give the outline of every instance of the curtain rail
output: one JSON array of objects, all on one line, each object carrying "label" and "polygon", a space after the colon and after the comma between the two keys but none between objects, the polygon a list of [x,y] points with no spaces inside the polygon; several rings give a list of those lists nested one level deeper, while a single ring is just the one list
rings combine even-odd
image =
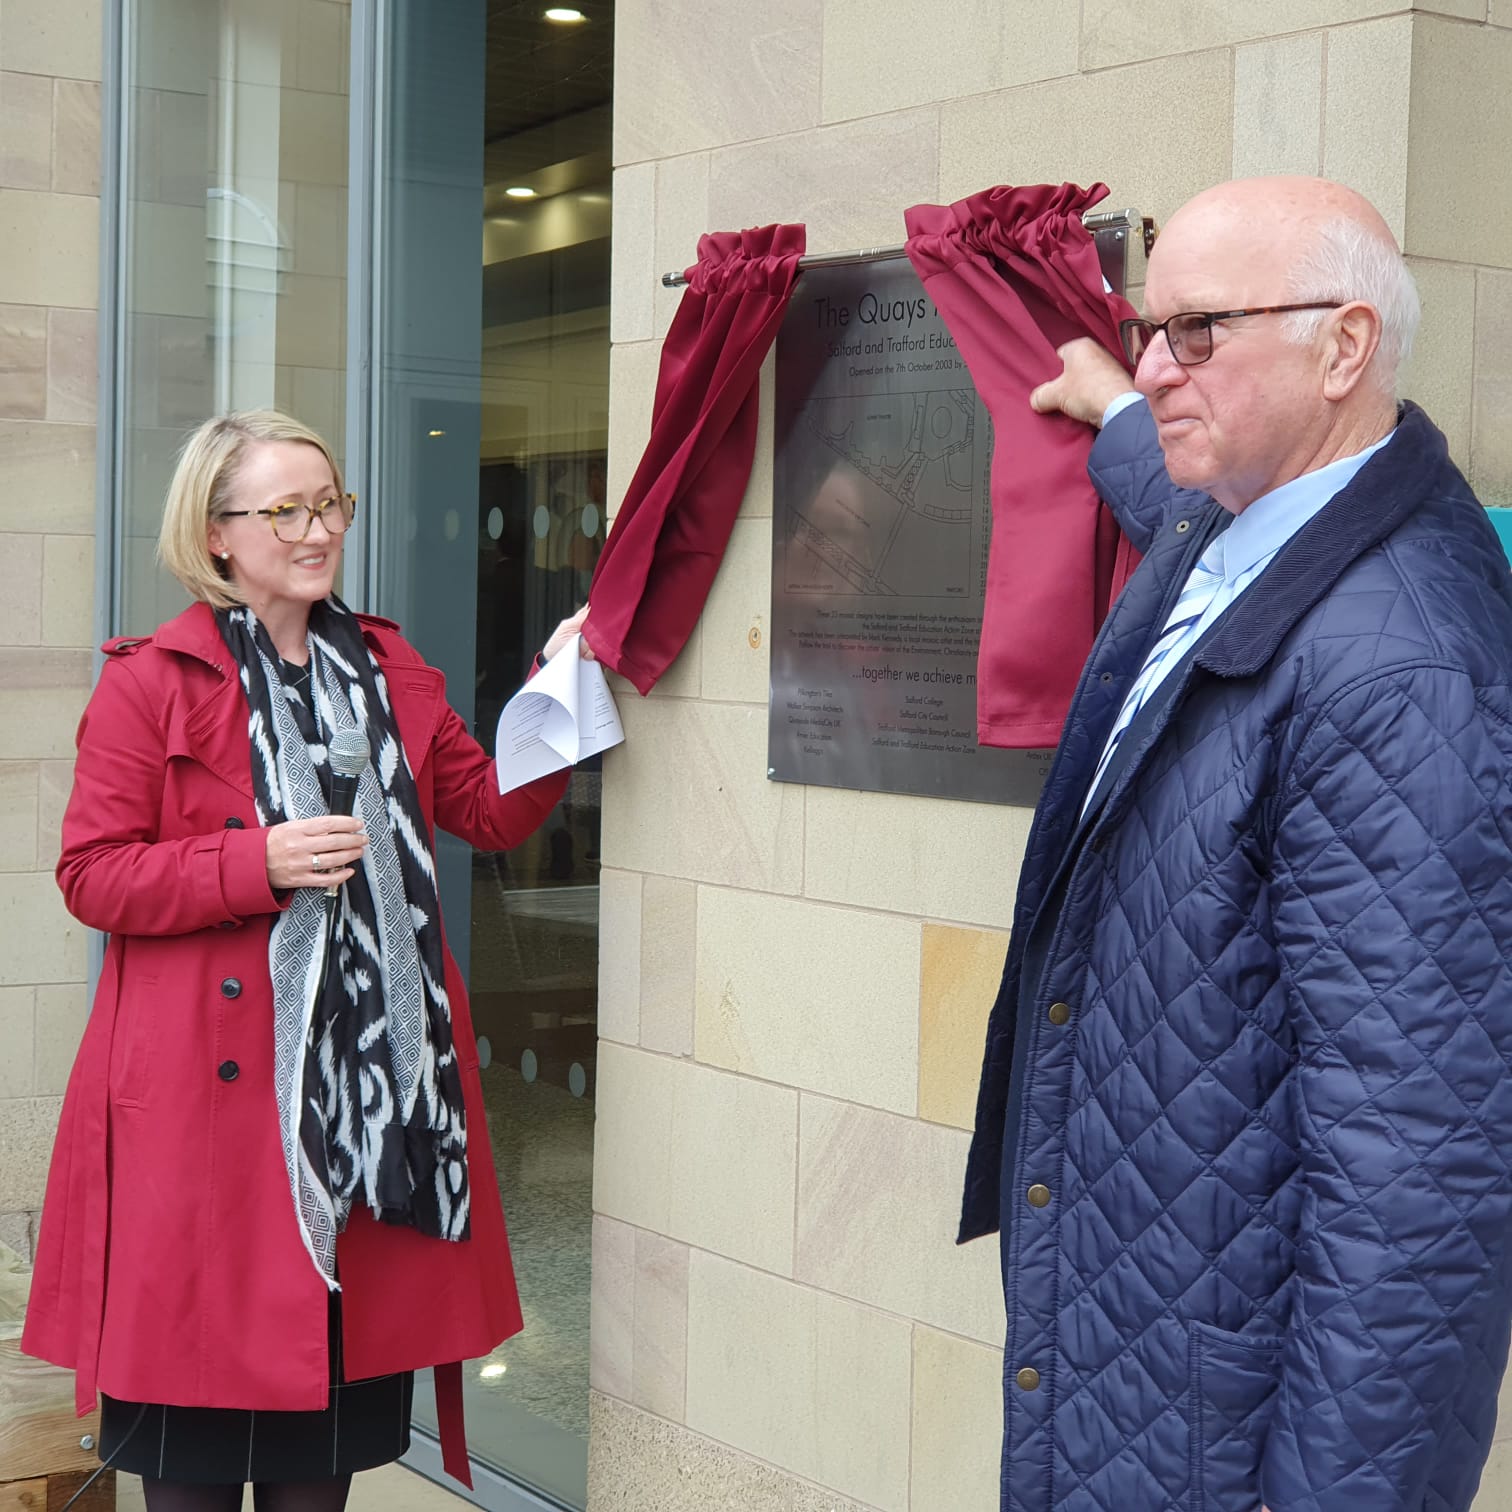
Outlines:
[{"label": "curtain rail", "polygon": [[[799,258],[798,269],[844,266],[903,257],[907,251],[903,243],[841,252],[807,254]],[[1156,235],[1155,223],[1151,218],[1143,217],[1137,209],[1127,208],[1119,211],[1092,211],[1082,217],[1084,227],[1093,233],[1117,227],[1142,230],[1147,257]],[[662,287],[675,288],[684,286],[688,280],[681,271],[664,273],[661,278]]]}]

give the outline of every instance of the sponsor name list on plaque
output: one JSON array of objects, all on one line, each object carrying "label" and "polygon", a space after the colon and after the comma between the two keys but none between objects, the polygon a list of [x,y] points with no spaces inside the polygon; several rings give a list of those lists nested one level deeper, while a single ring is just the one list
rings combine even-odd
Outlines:
[{"label": "sponsor name list on plaque", "polygon": [[1036,801],[1051,753],[987,749],[976,742],[976,670],[990,534],[991,424],[956,345],[909,263],[898,260],[804,272],[779,335],[776,362],[773,594],[768,774],[776,780],[1022,805]]}]

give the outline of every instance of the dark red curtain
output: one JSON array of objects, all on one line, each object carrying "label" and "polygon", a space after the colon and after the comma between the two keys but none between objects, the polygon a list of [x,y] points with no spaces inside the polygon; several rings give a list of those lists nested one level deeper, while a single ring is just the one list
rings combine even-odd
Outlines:
[{"label": "dark red curtain", "polygon": [[1094,242],[1080,216],[1109,192],[1101,183],[1084,189],[1069,185],[992,188],[947,206],[920,205],[905,212],[908,256],[948,326],[994,424],[995,444],[991,482],[993,526],[978,673],[978,740],[983,745],[1036,749],[1056,745],[1077,680],[1097,630],[1138,558],[1089,484],[1085,466],[1093,437],[1089,428],[1064,416],[1037,416],[1027,405],[1030,390],[1060,372],[1056,347],[1079,336],[1093,336],[1122,361],[1117,322],[1135,313],[1123,298],[1105,292]]},{"label": "dark red curtain", "polygon": [[647,693],[681,650],[700,615],[727,544],[751,472],[757,427],[759,370],[785,314],[806,240],[802,225],[773,225],[741,232],[704,235],[687,289],[663,345],[649,441],[602,553],[591,584],[585,636],[598,659]]}]

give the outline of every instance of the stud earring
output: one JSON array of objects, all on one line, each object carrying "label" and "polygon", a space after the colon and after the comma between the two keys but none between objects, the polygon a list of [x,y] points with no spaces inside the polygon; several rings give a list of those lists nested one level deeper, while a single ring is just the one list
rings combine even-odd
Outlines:
[{"label": "stud earring", "polygon": [[223,550],[219,554],[223,560],[229,560],[229,551]]}]

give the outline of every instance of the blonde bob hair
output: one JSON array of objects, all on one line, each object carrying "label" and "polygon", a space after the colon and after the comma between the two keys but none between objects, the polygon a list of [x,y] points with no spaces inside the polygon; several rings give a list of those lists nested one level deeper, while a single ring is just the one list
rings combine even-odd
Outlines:
[{"label": "blonde bob hair", "polygon": [[241,462],[250,446],[263,442],[299,442],[315,446],[329,463],[338,493],[344,490],[341,471],[326,441],[308,426],[278,411],[269,409],[229,413],[205,421],[190,437],[182,448],[166,500],[158,544],[158,557],[194,599],[219,609],[243,605],[244,597],[209,548],[209,527],[233,502],[233,492]]}]

